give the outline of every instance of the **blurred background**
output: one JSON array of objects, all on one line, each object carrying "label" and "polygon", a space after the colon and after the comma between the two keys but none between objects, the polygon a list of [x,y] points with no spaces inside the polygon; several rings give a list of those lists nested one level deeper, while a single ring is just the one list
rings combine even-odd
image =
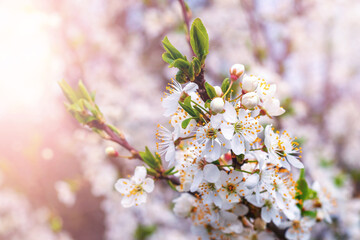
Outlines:
[{"label": "blurred background", "polygon": [[[126,152],[80,126],[66,110],[63,104],[65,100],[57,83],[64,79],[74,86],[81,79],[90,90],[96,90],[96,101],[109,122],[123,130],[130,143],[140,150],[146,145],[155,150],[155,125],[169,121],[162,116],[161,101],[165,87],[175,73],[162,60],[161,40],[167,35],[172,43],[184,53],[189,53],[180,5],[176,0],[1,0],[0,6],[0,239],[68,240],[169,239],[197,239],[189,233],[187,222],[174,216],[171,211],[172,199],[178,195],[159,183],[147,204],[126,210],[119,203],[120,196],[112,188],[117,178],[131,173],[138,162],[124,159],[117,165],[107,159],[104,151],[107,146],[114,146],[121,154]],[[278,86],[277,94],[287,112],[274,122],[277,128],[287,130],[301,139],[303,146],[303,159],[310,179],[320,181],[337,202],[332,225],[319,225],[313,232],[313,239],[360,239],[360,18],[360,0],[188,0],[188,4],[192,12],[192,19],[200,17],[209,31],[210,51],[206,64],[206,80],[218,86],[228,74],[230,66],[235,63],[245,64],[248,73],[259,75]]]}]

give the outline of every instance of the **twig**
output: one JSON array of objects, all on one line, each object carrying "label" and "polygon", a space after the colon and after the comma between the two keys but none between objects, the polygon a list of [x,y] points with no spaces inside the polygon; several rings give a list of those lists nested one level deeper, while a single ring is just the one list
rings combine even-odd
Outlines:
[{"label": "twig", "polygon": [[180,5],[181,5],[183,17],[184,17],[184,21],[186,29],[186,39],[187,41],[193,57],[195,54],[191,46],[190,39],[190,21],[189,17],[184,0],[179,0]]},{"label": "twig", "polygon": [[[140,155],[138,150],[137,150],[129,144],[124,136],[120,134],[120,135],[114,132],[106,123],[95,120],[95,121],[90,122],[88,125],[91,127],[93,127],[103,131],[109,136],[108,140],[115,142],[122,146],[132,154],[132,158],[138,159],[142,161],[144,161]],[[155,178],[168,180],[170,181],[175,185],[180,185],[180,183],[179,179],[174,176],[172,176],[162,175],[164,174],[159,172],[159,175]],[[116,166],[119,167],[120,165],[116,163]]]}]

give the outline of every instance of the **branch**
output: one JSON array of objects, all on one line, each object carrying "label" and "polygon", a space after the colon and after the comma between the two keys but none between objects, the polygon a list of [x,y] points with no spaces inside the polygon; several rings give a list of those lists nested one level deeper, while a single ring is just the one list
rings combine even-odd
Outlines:
[{"label": "branch", "polygon": [[[100,121],[95,120],[87,124],[89,127],[96,128],[105,132],[109,137],[107,139],[116,143],[123,147],[127,150],[132,154],[132,158],[137,159],[144,161],[140,155],[138,150],[137,150],[132,146],[131,146],[123,135],[115,132],[105,123]],[[174,185],[180,185],[180,183],[179,179],[174,176],[172,176],[162,175],[164,174],[159,172],[159,175],[155,178],[167,180],[171,181]],[[116,166],[118,166],[119,168],[119,166],[116,162]]]},{"label": "branch", "polygon": [[179,0],[180,5],[181,5],[183,17],[184,17],[184,21],[186,29],[186,39],[187,41],[193,57],[195,54],[191,46],[190,41],[190,21],[187,9],[184,0]]},{"label": "branch", "polygon": [[206,81],[204,75],[204,68],[203,66],[199,75],[195,77],[194,84],[195,82],[198,86],[198,90],[197,91],[199,94],[202,100],[205,102],[210,98],[207,93],[205,87],[205,83]]}]

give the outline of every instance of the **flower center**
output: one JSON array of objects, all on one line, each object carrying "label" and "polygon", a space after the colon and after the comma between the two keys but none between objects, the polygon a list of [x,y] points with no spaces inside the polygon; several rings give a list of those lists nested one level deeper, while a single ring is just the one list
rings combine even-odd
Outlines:
[{"label": "flower center", "polygon": [[265,205],[268,209],[270,209],[272,208],[272,204],[270,200],[266,199],[265,202],[264,206]]},{"label": "flower center", "polygon": [[236,189],[236,188],[235,184],[231,183],[230,182],[227,186],[227,191],[230,193],[234,193]]},{"label": "flower center", "polygon": [[234,129],[236,133],[240,133],[243,129],[243,125],[239,122],[236,122],[234,125]]},{"label": "flower center", "polygon": [[213,128],[209,128],[206,133],[207,138],[214,139],[217,137],[217,130]]},{"label": "flower center", "polygon": [[142,193],[143,191],[142,185],[137,185],[130,191],[130,195],[136,195],[138,193]]},{"label": "flower center", "polygon": [[296,220],[294,220],[292,224],[292,227],[296,230],[300,229],[300,221]]}]

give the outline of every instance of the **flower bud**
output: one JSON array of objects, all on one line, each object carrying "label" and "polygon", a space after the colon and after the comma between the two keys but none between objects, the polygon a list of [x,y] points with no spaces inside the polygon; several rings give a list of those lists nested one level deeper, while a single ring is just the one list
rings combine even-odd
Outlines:
[{"label": "flower bud", "polygon": [[242,105],[248,109],[252,109],[258,105],[259,103],[259,98],[257,94],[253,92],[248,92],[250,93],[246,93],[242,98]]},{"label": "flower bud", "polygon": [[260,218],[256,218],[254,222],[254,229],[260,231],[262,231],[266,229],[266,222]]},{"label": "flower bud", "polygon": [[187,217],[189,216],[194,205],[196,198],[191,195],[187,193],[183,193],[185,194],[181,194],[180,197],[177,198],[173,200],[174,204],[175,202],[173,210],[175,214],[176,215],[182,217]]},{"label": "flower bud", "polygon": [[223,111],[224,107],[225,104],[223,99],[219,97],[214,98],[211,102],[210,105],[210,107],[211,111],[215,113],[219,113]]},{"label": "flower bud", "polygon": [[243,79],[242,80],[242,89],[247,92],[251,92],[255,91],[258,85],[258,78],[255,76],[251,76],[245,75]]},{"label": "flower bud", "polygon": [[224,94],[223,93],[221,89],[221,87],[217,86],[214,86],[214,88],[218,97],[220,97]]},{"label": "flower bud", "polygon": [[112,147],[111,148],[110,146],[106,148],[105,151],[106,155],[109,157],[116,157],[118,156],[118,152]]},{"label": "flower bud", "polygon": [[244,65],[240,64],[234,64],[230,69],[231,80],[234,81],[235,81],[242,76],[245,70],[245,69]]}]

